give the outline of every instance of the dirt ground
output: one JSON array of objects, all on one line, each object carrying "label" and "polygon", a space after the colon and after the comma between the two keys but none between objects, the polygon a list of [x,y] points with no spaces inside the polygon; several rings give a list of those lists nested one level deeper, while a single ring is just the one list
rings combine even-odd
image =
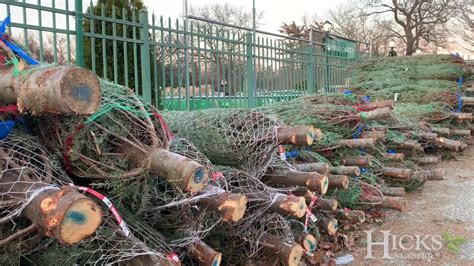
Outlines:
[{"label": "dirt ground", "polygon": [[[372,233],[373,241],[383,243],[384,236],[382,230],[390,230],[388,237],[390,244],[372,246],[373,258],[367,258],[367,232],[361,231],[357,249],[353,254],[355,261],[349,265],[474,265],[474,147],[470,146],[461,154],[457,155],[456,159],[445,161],[435,167],[446,169],[445,181],[428,181],[422,190],[408,194],[408,210],[403,213],[391,212],[384,223],[377,225],[371,225],[370,228],[376,230]],[[384,254],[384,246],[388,246],[387,258],[382,258]],[[442,239],[442,245],[437,245],[434,241]],[[447,247],[450,242],[451,248]]]}]

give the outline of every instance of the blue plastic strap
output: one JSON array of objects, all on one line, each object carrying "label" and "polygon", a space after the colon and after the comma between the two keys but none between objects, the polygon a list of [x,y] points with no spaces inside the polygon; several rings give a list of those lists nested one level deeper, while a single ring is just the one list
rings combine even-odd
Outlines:
[{"label": "blue plastic strap", "polygon": [[299,155],[299,151],[297,150],[292,150],[294,151],[289,151],[285,152],[285,156],[288,158],[295,158]]},{"label": "blue plastic strap", "polygon": [[362,96],[361,99],[366,103],[370,103],[371,101],[371,97],[369,96]]},{"label": "blue plastic strap", "polygon": [[458,91],[460,91],[462,87],[463,79],[463,78],[461,75],[458,80]]},{"label": "blue plastic strap", "polygon": [[362,167],[360,167],[360,172],[363,173],[367,173],[368,172],[368,168]]},{"label": "blue plastic strap", "polygon": [[397,153],[396,150],[392,149],[387,150],[387,153],[392,154],[396,154]]},{"label": "blue plastic strap", "polygon": [[0,37],[2,37],[6,30],[6,29],[11,22],[11,18],[9,14],[2,22],[2,24],[0,26]]},{"label": "blue plastic strap", "polygon": [[463,108],[463,103],[461,95],[457,94],[457,97],[458,103],[456,112],[459,112],[457,113],[461,112],[462,106]]},{"label": "blue plastic strap", "polygon": [[2,140],[6,138],[11,132],[16,123],[14,123],[16,122],[11,120],[7,120],[5,121],[1,121],[0,124],[0,140]]},{"label": "blue plastic strap", "polygon": [[351,90],[345,90],[344,93],[344,95],[352,95],[353,94]]},{"label": "blue plastic strap", "polygon": [[3,34],[5,33],[6,29],[9,25],[11,22],[11,18],[9,14],[3,21],[1,25],[0,26],[0,38],[12,51],[23,59],[30,65],[34,65],[38,64],[38,61],[37,61],[28,55],[25,51],[15,44],[10,42],[7,40],[3,38]]},{"label": "blue plastic strap", "polygon": [[364,126],[360,125],[358,126],[360,127],[358,127],[356,132],[352,135],[353,137],[353,139],[358,139],[361,134],[363,130]]}]

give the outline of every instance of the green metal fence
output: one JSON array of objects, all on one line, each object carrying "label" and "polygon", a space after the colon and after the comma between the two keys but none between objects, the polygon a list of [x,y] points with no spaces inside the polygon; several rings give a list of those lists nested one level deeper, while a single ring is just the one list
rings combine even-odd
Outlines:
[{"label": "green metal fence", "polygon": [[12,20],[10,34],[24,44],[26,50],[39,60],[64,64],[74,63],[89,68],[103,78],[131,87],[137,93],[160,108],[175,110],[191,110],[211,108],[253,107],[291,99],[304,95],[332,91],[349,86],[351,75],[351,66],[361,57],[356,50],[356,43],[336,41],[330,38],[323,44],[315,42],[260,33],[255,34],[243,28],[202,21],[164,18],[141,10],[119,9],[90,2],[88,7],[79,0],[68,0],[62,1],[48,0],[21,1],[0,0],[0,17],[11,14]]}]

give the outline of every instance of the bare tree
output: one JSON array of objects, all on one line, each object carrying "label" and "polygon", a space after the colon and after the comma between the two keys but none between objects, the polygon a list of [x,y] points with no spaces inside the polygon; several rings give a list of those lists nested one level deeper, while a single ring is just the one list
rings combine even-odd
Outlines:
[{"label": "bare tree", "polygon": [[[222,90],[229,94],[233,94],[242,90],[243,82],[241,73],[243,73],[245,61],[237,54],[243,52],[242,42],[246,37],[247,31],[243,29],[231,28],[221,25],[203,22],[192,23],[194,27],[203,37],[201,40],[203,47],[216,52],[194,51],[192,56],[195,64],[199,58],[210,63],[209,69],[205,75],[204,80],[211,80],[210,75],[215,81],[213,89],[217,91]],[[223,23],[241,27],[252,28],[253,20],[252,13],[246,11],[241,7],[228,4],[215,4],[199,7],[191,7],[190,14],[194,16]],[[263,12],[256,13],[256,24],[257,28],[261,25],[261,21],[263,17]],[[234,88],[229,88],[232,84]]]},{"label": "bare tree", "polygon": [[[371,48],[374,55],[385,55],[388,51],[388,43],[390,38],[394,37],[394,35],[391,31],[387,30],[393,26],[393,21],[380,21],[378,18],[365,16],[361,16],[361,12],[353,7],[355,6],[350,4],[346,4],[344,5],[340,5],[336,8],[329,11],[330,21],[334,24],[333,32],[338,35],[351,39],[359,41],[363,44],[358,48],[362,52],[368,52]],[[369,47],[370,44],[373,47]]]},{"label": "bare tree", "polygon": [[405,55],[412,55],[420,46],[422,42],[431,43],[442,45],[446,42],[446,32],[442,27],[451,19],[459,15],[460,11],[467,5],[469,1],[459,1],[409,0],[368,0],[359,2],[358,7],[363,16],[372,16],[384,14],[388,14],[398,27],[392,27],[388,23],[385,28],[391,32],[395,36],[401,39],[406,44]]}]

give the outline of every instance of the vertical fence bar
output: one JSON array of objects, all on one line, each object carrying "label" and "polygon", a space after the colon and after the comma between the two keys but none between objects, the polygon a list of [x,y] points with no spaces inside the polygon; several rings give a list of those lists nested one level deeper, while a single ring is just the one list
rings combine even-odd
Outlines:
[{"label": "vertical fence bar", "polygon": [[76,65],[83,67],[85,66],[84,59],[84,45],[83,24],[83,15],[82,4],[82,0],[75,0],[75,19],[76,41]]},{"label": "vertical fence bar", "polygon": [[316,89],[314,75],[315,71],[314,58],[314,51],[313,46],[308,46],[307,49],[308,56],[306,74],[307,88],[307,93],[310,94],[314,94],[316,93]]},{"label": "vertical fence bar", "polygon": [[116,36],[117,38],[116,21],[116,8],[113,4],[112,7],[112,20],[113,18],[112,27],[113,47],[113,69],[114,83],[118,83],[118,66],[117,62],[118,60],[117,41]]},{"label": "vertical fence bar", "polygon": [[141,46],[140,52],[141,58],[141,67],[142,89],[142,96],[145,101],[152,103],[151,90],[151,84],[150,61],[150,49],[149,32],[148,15],[148,11],[140,11],[140,20],[141,30],[140,34]]},{"label": "vertical fence bar", "polygon": [[247,103],[249,108],[252,108],[256,106],[256,100],[255,77],[256,77],[255,73],[254,56],[253,51],[254,41],[251,33],[248,33],[246,37],[246,83],[247,91],[248,103]]}]

